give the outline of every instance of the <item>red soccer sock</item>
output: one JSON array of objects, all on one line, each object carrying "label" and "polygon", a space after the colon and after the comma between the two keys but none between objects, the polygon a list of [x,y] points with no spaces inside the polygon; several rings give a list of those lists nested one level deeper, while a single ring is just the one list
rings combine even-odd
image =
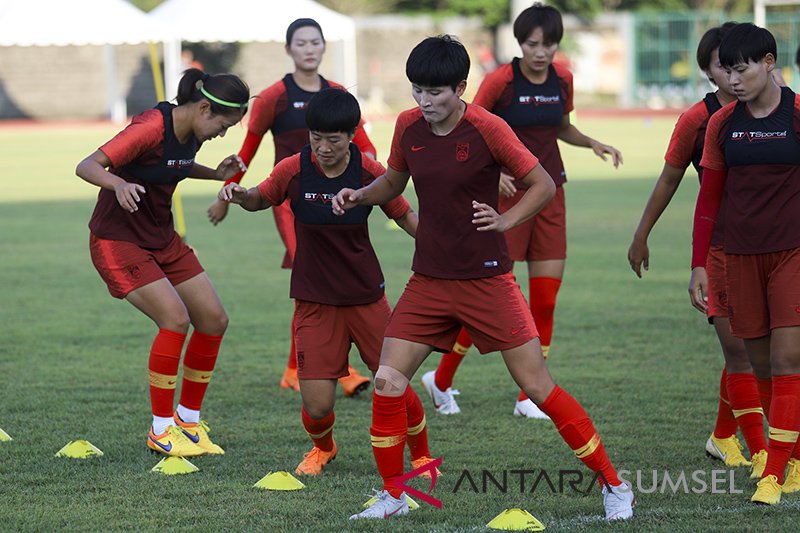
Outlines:
[{"label": "red soccer sock", "polygon": [[767,463],[762,478],[771,475],[776,475],[779,483],[783,484],[784,472],[789,459],[795,447],[800,429],[800,374],[792,374],[794,375],[772,376],[772,399],[769,416],[769,435]]},{"label": "red soccer sock", "polygon": [[551,418],[560,434],[576,455],[593,472],[602,474],[598,477],[599,484],[607,483],[613,486],[617,486],[621,483],[590,418],[579,403],[565,391],[557,385],[539,408]]},{"label": "red soccer sock", "polygon": [[408,426],[405,396],[383,396],[373,391],[372,418],[372,425],[370,429],[372,448],[379,473],[383,480],[384,487],[393,497],[398,498],[403,492],[393,486],[393,481],[403,475],[404,469],[404,451]]},{"label": "red soccer sock", "polygon": [[462,328],[459,333],[456,342],[451,351],[443,356],[435,373],[435,385],[439,390],[444,391],[451,387],[454,376],[458,368],[470,347],[472,346],[472,342],[466,329]]},{"label": "red soccer sock", "polygon": [[[549,277],[530,277],[529,282],[529,299],[530,309],[538,332],[544,358],[547,359],[552,339],[553,330],[554,314],[558,292],[562,283],[561,279]],[[523,401],[528,399],[527,395],[521,390],[517,401]]]},{"label": "red soccer sock", "polygon": [[721,439],[728,438],[735,434],[737,430],[737,420],[731,408],[729,397],[729,385],[726,368],[723,368],[719,386],[719,398],[718,415],[714,431],[714,436]]},{"label": "red soccer sock", "polygon": [[197,410],[201,409],[203,399],[209,384],[218,355],[223,336],[207,335],[195,329],[189,341],[184,359],[183,378],[180,399],[180,404],[190,409]]},{"label": "red soccer sock", "polygon": [[289,357],[287,363],[287,368],[292,369],[297,369],[297,362],[296,343],[295,338],[296,334],[295,321],[294,315],[291,324],[291,341],[290,352]]},{"label": "red soccer sock", "polygon": [[751,456],[760,451],[766,449],[766,442],[764,434],[763,412],[755,378],[752,373],[744,373],[740,374],[727,374],[727,385],[730,401],[730,408],[746,442]]},{"label": "red soccer sock", "polygon": [[151,348],[148,365],[149,373],[149,384],[152,414],[159,417],[172,417],[174,409],[174,398],[181,353],[187,335],[161,328],[154,340]]},{"label": "red soccer sock", "polygon": [[772,389],[772,378],[760,378],[756,376],[757,387],[763,411],[768,417],[771,409]]},{"label": "red soccer sock", "polygon": [[314,419],[310,417],[304,407],[301,410],[302,421],[306,431],[313,442],[314,446],[325,452],[329,452],[333,450],[334,441],[333,436],[333,429],[335,421],[335,414],[333,410],[327,415],[321,419]]},{"label": "red soccer sock", "polygon": [[421,400],[410,385],[406,389],[404,396],[407,415],[408,430],[407,431],[407,442],[412,461],[423,457],[429,457],[430,453],[428,443],[426,420],[424,411]]}]

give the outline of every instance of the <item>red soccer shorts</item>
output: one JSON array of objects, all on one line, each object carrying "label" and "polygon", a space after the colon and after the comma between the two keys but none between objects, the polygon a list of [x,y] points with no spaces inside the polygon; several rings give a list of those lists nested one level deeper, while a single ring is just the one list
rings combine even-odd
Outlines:
[{"label": "red soccer shorts", "polygon": [[800,247],[778,252],[748,255],[726,254],[727,287],[731,330],[734,336],[750,339],[766,336],[774,328],[800,326]]},{"label": "red soccer shorts", "polygon": [[[557,187],[555,196],[536,216],[509,230],[504,233],[510,257],[513,261],[528,261],[561,260],[566,259],[566,218],[565,195],[563,187]],[[518,203],[527,190],[518,190],[516,194],[510,198],[500,195],[499,204],[499,212],[503,213]]]},{"label": "red soccer shorts", "polygon": [[351,343],[355,343],[364,362],[371,371],[375,372],[379,364],[384,333],[391,311],[385,296],[374,303],[350,306],[335,306],[300,300],[296,300],[295,314],[298,375],[300,379],[337,379],[348,375],[349,354]]},{"label": "red soccer shorts", "polygon": [[117,298],[124,298],[132,291],[165,277],[175,286],[196,276],[204,271],[191,247],[182,241],[178,233],[165,248],[158,250],[148,250],[130,242],[102,239],[90,233],[90,251],[93,264],[106,284],[111,295]]},{"label": "red soccer shorts", "polygon": [[709,250],[706,267],[708,279],[708,307],[707,316],[710,323],[714,317],[726,318],[728,315],[728,303],[725,273],[725,255],[722,246],[716,245],[712,245]]},{"label": "red soccer shorts", "polygon": [[481,353],[511,349],[539,337],[529,308],[511,272],[493,277],[463,280],[451,280],[435,278],[416,273],[412,275],[392,314],[385,336],[433,346],[435,350],[446,353],[452,349],[462,325],[466,328],[473,342]]}]

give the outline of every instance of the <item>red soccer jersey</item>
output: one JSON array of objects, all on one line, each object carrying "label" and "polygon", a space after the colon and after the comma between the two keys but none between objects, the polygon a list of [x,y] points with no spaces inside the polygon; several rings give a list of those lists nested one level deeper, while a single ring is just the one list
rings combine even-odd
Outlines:
[{"label": "red soccer jersey", "polygon": [[[702,180],[702,169],[699,165],[703,152],[705,134],[710,116],[707,98],[712,97],[717,111],[721,107],[714,93],[709,93],[706,98],[695,104],[680,116],[673,130],[665,156],[665,162],[676,168],[686,169],[692,163],[697,164],[698,177]],[[722,245],[724,232],[724,221],[725,201],[722,202],[711,242],[714,245]]]},{"label": "red soccer jersey", "polygon": [[[291,74],[287,74],[284,78],[260,92],[254,99],[248,124],[249,137],[254,138],[257,144],[253,146],[246,145],[239,153],[246,165],[250,164],[262,137],[271,129],[275,146],[275,165],[283,159],[299,152],[309,141],[309,132],[305,123],[305,108],[315,92],[306,91],[297,86]],[[363,119],[358,125],[353,142],[364,152],[376,155],[376,149],[365,132]],[[321,78],[323,88],[330,87],[345,89],[340,84]],[[241,174],[230,180],[240,182]]]},{"label": "red soccer jersey", "polygon": [[473,102],[499,116],[505,120],[527,148],[534,153],[559,187],[567,180],[557,141],[564,115],[568,115],[574,108],[573,99],[573,75],[564,65],[554,63],[549,67],[548,76],[544,83],[538,84],[531,83],[522,73],[519,66],[519,59],[515,58],[511,63],[503,65],[486,76],[480,86]]},{"label": "red soccer jersey", "polygon": [[503,274],[511,269],[512,263],[508,256],[505,240],[501,233],[491,231],[479,232],[473,222],[472,200],[488,204],[497,209],[500,168],[504,167],[517,179],[523,178],[539,163],[538,159],[526,148],[503,120],[478,106],[467,104],[464,116],[449,134],[440,136],[434,134],[418,108],[402,112],[397,119],[388,166],[400,172],[410,172],[419,202],[419,224],[416,239],[416,249],[412,267],[415,272],[442,279],[475,279]]},{"label": "red soccer jersey", "polygon": [[[322,172],[309,148],[282,161],[275,167],[270,177],[257,185],[261,196],[272,205],[278,205],[289,198],[295,217],[295,228],[297,236],[297,249],[292,270],[290,296],[296,299],[331,305],[360,305],[376,301],[384,295],[384,282],[382,273],[368,234],[367,217],[371,208],[360,206],[342,216],[333,215],[330,199],[343,187],[360,188],[367,185],[386,172],[382,165],[359,152],[356,146],[351,144],[351,160],[343,174],[335,178],[329,178]],[[396,219],[405,214],[411,207],[401,195],[380,207],[389,219]]]},{"label": "red soccer jersey", "polygon": [[[159,164],[164,164],[165,136],[164,118],[160,109],[151,109],[135,117],[128,126],[99,149],[112,161],[109,171],[131,183],[138,183],[145,187],[146,192],[140,195],[137,212],[129,213],[119,205],[114,191],[100,189],[97,204],[89,224],[92,233],[104,239],[127,241],[148,249],[161,249],[168,245],[175,234],[170,203],[177,183],[162,183],[145,181],[129,169],[134,165],[142,165],[157,169]],[[193,165],[197,144],[193,141],[184,146],[178,145],[179,156],[169,158],[182,164],[187,170]],[[174,140],[174,132],[170,131],[170,139]]]},{"label": "red soccer jersey", "polygon": [[724,245],[725,252],[731,254],[761,254],[800,247],[800,232],[797,225],[797,215],[800,211],[800,97],[784,86],[779,106],[767,117],[756,119],[751,116],[742,102],[733,102],[714,114],[709,121],[701,164],[704,168],[728,172],[724,190],[727,196],[726,223]]}]

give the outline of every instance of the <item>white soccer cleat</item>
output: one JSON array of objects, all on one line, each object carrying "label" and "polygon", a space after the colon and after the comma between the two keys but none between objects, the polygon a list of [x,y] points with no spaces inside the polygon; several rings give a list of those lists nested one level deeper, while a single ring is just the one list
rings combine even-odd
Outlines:
[{"label": "white soccer cleat", "polygon": [[401,494],[399,499],[394,498],[388,491],[384,490],[378,496],[376,501],[363,511],[349,517],[350,520],[369,519],[385,519],[391,517],[404,515],[409,513],[409,507],[405,492]]},{"label": "white soccer cleat", "polygon": [[615,487],[604,486],[602,490],[606,521],[618,520],[626,520],[633,517],[633,508],[635,504],[635,498],[632,490],[626,483],[622,483]]},{"label": "white soccer cleat", "polygon": [[458,390],[455,390],[449,387],[444,392],[438,388],[435,383],[435,371],[429,371],[422,376],[421,381],[423,386],[430,396],[436,410],[438,413],[445,415],[459,414],[461,412],[454,396],[460,394]]},{"label": "white soccer cleat", "polygon": [[517,401],[513,412],[514,416],[520,416],[533,419],[551,420],[549,416],[542,411],[532,400],[528,399],[519,401]]}]

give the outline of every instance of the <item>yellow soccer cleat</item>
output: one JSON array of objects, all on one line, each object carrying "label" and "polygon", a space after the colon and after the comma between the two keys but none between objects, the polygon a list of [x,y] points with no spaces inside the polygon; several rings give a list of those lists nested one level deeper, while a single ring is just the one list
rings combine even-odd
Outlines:
[{"label": "yellow soccer cleat", "polygon": [[751,464],[742,454],[742,446],[737,436],[733,435],[730,437],[720,439],[711,434],[705,446],[706,454],[710,457],[715,458],[723,461],[726,466],[733,467],[750,466]]},{"label": "yellow soccer cleat", "polygon": [[781,485],[779,484],[775,475],[768,475],[758,482],[756,490],[751,499],[752,502],[767,505],[776,505],[780,503],[782,490]]},{"label": "yellow soccer cleat", "polygon": [[311,451],[305,454],[303,459],[297,467],[294,473],[301,475],[317,476],[321,473],[325,465],[334,460],[337,454],[338,450],[334,441],[332,450],[326,452],[315,446]]},{"label": "yellow soccer cleat", "polygon": [[788,469],[782,487],[782,493],[791,493],[800,491],[800,460],[793,458],[788,461]]},{"label": "yellow soccer cleat", "polygon": [[148,446],[152,451],[169,456],[186,457],[200,456],[206,453],[206,451],[190,440],[185,434],[181,428],[175,425],[169,425],[165,432],[159,435],[154,434],[152,428],[150,429],[147,442]]},{"label": "yellow soccer cleat", "polygon": [[221,447],[211,441],[208,435],[209,427],[202,419],[199,423],[189,423],[182,421],[177,412],[174,412],[174,420],[183,432],[185,437],[194,444],[202,449],[205,453],[217,455],[223,455],[225,452]]},{"label": "yellow soccer cleat", "polygon": [[296,368],[292,368],[286,367],[280,382],[280,387],[286,389],[291,389],[296,391],[300,391],[300,387],[297,370]]},{"label": "yellow soccer cleat", "polygon": [[[413,469],[417,469],[433,461],[433,459],[429,456],[425,456],[411,461]],[[430,470],[420,473],[418,477],[423,478],[432,479],[432,474]],[[436,467],[436,472],[437,476],[441,476],[441,471]]]},{"label": "yellow soccer cleat", "polygon": [[370,378],[362,375],[358,371],[352,367],[349,367],[349,375],[341,378],[338,380],[346,397],[351,397],[359,395],[362,392],[368,389],[371,382]]},{"label": "yellow soccer cleat", "polygon": [[750,478],[753,479],[759,479],[762,477],[764,470],[766,466],[767,460],[768,455],[766,450],[762,450],[754,454],[751,458],[752,466]]}]

